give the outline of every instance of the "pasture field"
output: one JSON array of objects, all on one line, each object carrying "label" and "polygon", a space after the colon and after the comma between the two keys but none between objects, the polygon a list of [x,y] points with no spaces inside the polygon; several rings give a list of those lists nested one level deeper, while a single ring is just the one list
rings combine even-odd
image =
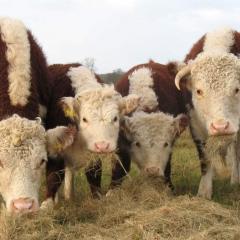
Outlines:
[{"label": "pasture field", "polygon": [[[200,179],[200,169],[196,151],[188,132],[185,132],[177,142],[175,146],[173,157],[173,172],[172,176],[175,189],[174,195],[157,179],[149,179],[139,176],[138,171],[134,165],[129,177],[127,177],[121,188],[114,190],[110,197],[104,197],[100,200],[96,200],[92,199],[83,173],[80,173],[76,181],[76,197],[74,201],[69,203],[62,200],[58,206],[53,211],[41,212],[36,216],[25,216],[12,218],[8,216],[2,211],[0,217],[0,240],[72,240],[76,239],[87,240],[158,240],[162,239],[197,240],[207,240],[211,239],[222,240],[229,239],[240,240],[240,186],[230,186],[228,178],[216,178],[214,182],[214,193],[212,201],[205,200],[195,197]],[[106,191],[110,178],[110,170],[109,168],[104,171],[103,180],[103,187]]]}]

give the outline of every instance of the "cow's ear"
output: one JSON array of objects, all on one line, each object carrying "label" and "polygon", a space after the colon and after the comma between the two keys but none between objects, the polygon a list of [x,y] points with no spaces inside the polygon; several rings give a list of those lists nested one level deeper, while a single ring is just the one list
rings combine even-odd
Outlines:
[{"label": "cow's ear", "polygon": [[74,141],[75,136],[77,132],[77,131],[76,127],[72,126],[64,127],[65,126],[61,126],[53,129],[48,130],[47,133],[47,148],[49,156],[53,157],[63,152],[67,147],[71,146]]},{"label": "cow's ear", "polygon": [[119,104],[120,114],[125,115],[129,114],[136,110],[136,109],[139,105],[140,99],[140,97],[134,94],[129,94],[128,96],[121,98],[121,99]]},{"label": "cow's ear", "polygon": [[72,97],[65,97],[61,99],[59,103],[63,111],[65,116],[73,120],[78,120],[79,118],[79,110],[80,102],[76,99]]},{"label": "cow's ear", "polygon": [[186,129],[189,124],[189,120],[187,115],[183,114],[179,114],[178,116],[174,118],[174,122],[175,130],[176,135],[178,136]]},{"label": "cow's ear", "polygon": [[131,126],[130,118],[126,116],[125,116],[121,118],[120,123],[120,127],[121,131],[126,138],[130,141],[132,141]]}]

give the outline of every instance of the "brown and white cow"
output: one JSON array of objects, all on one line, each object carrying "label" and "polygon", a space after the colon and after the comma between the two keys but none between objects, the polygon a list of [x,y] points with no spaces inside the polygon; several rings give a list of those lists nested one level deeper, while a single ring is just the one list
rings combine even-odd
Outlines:
[{"label": "brown and white cow", "polygon": [[202,176],[199,188],[198,195],[211,199],[212,191],[212,179],[214,172],[214,160],[218,154],[223,155],[230,154],[232,159],[229,159],[233,166],[232,173],[232,183],[239,182],[239,163],[236,158],[236,149],[233,147],[229,148],[235,150],[230,153],[227,149],[229,145],[235,144],[237,132],[239,131],[240,107],[240,62],[239,58],[240,48],[240,34],[234,30],[225,28],[208,33],[201,38],[192,48],[185,60],[186,64],[176,75],[176,86],[181,89],[186,98],[187,105],[190,118],[191,131],[199,152],[202,168]]},{"label": "brown and white cow", "polygon": [[[122,97],[114,88],[114,86],[106,85],[101,83],[99,78],[87,68],[78,64],[70,64],[66,65],[53,65],[49,67],[52,81],[52,96],[46,122],[47,128],[52,128],[61,125],[67,125],[71,123],[77,126],[78,132],[73,144],[60,155],[55,157],[59,160],[50,159],[47,165],[47,200],[42,204],[43,208],[53,204],[53,199],[65,175],[65,198],[70,200],[72,193],[74,170],[81,168],[87,168],[91,162],[92,158],[92,153],[99,154],[106,154],[114,152],[117,147],[117,143],[119,132],[119,126],[120,120],[124,115],[134,111],[138,105],[139,97],[135,95],[130,95],[126,97]],[[95,194],[99,186],[91,186],[93,194]],[[86,176],[91,176],[92,169],[86,169]],[[96,165],[100,167],[100,162]]]},{"label": "brown and white cow", "polygon": [[8,211],[12,213],[33,212],[39,209],[38,196],[41,174],[47,160],[47,150],[54,154],[60,151],[56,146],[60,146],[64,148],[73,141],[74,130],[62,127],[46,132],[39,117],[48,103],[49,95],[48,78],[46,61],[41,49],[37,44],[30,31],[25,28],[24,24],[20,21],[8,18],[0,18],[0,191]]},{"label": "brown and white cow", "polygon": [[[120,184],[123,178],[130,169],[131,159],[136,162],[140,169],[149,174],[164,177],[165,181],[171,186],[171,154],[173,145],[175,140],[186,127],[188,123],[187,116],[184,114],[186,111],[183,99],[182,93],[178,91],[174,83],[175,71],[176,63],[171,63],[164,65],[150,61],[149,63],[139,65],[134,67],[125,74],[117,82],[115,88],[119,92],[124,96],[131,94],[136,94],[141,96],[138,108],[131,116],[125,117],[121,124],[121,129],[118,144],[118,155],[121,162],[116,162],[112,172],[112,180],[111,187]],[[100,182],[100,177],[94,178],[97,173],[92,172],[92,177],[88,180],[95,180],[90,183],[99,186]],[[100,170],[96,168],[96,172]]]}]

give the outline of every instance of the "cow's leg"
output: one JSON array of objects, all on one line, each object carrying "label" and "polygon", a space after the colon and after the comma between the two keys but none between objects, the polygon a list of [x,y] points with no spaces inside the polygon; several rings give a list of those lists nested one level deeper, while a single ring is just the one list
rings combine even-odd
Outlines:
[{"label": "cow's leg", "polygon": [[204,173],[202,173],[202,175],[199,186],[198,192],[198,196],[201,197],[208,199],[211,199],[212,195],[213,183],[213,169],[211,165],[209,164],[207,164],[206,167],[206,172]]},{"label": "cow's leg", "polygon": [[64,196],[65,200],[72,200],[74,193],[74,172],[71,166],[66,166],[65,169],[65,173],[64,190]]},{"label": "cow's leg", "polygon": [[112,172],[112,180],[110,186],[110,188],[113,188],[117,186],[121,185],[122,182],[124,178],[128,173],[130,171],[131,163],[130,154],[129,156],[128,152],[119,152],[118,154],[119,160],[116,161],[113,167]]},{"label": "cow's leg", "polygon": [[86,168],[85,172],[88,182],[90,186],[91,191],[94,198],[100,198],[101,194],[101,182],[102,168],[102,164],[101,160],[98,160],[98,161],[87,168]]},{"label": "cow's leg", "polygon": [[41,207],[41,209],[49,208],[54,206],[54,200],[56,199],[58,190],[61,185],[61,184],[64,179],[64,168],[65,168],[64,164],[64,160],[61,158],[55,159],[49,158],[47,163],[46,172],[46,183],[47,189],[46,198],[42,204]]},{"label": "cow's leg", "polygon": [[212,195],[213,181],[213,171],[212,167],[207,158],[204,151],[204,145],[201,141],[197,140],[194,140],[195,143],[197,148],[201,166],[201,178],[198,190],[198,196],[208,199],[211,199]]},{"label": "cow's leg", "polygon": [[232,167],[231,172],[231,184],[238,184],[239,182],[239,160],[237,154],[237,147],[236,143],[234,143],[228,148],[227,153],[227,162],[228,160],[230,164],[228,164]]},{"label": "cow's leg", "polygon": [[169,159],[166,166],[164,174],[165,176],[165,183],[168,185],[171,190],[174,190],[174,187],[171,180],[171,162],[172,154],[171,156],[170,154]]},{"label": "cow's leg", "polygon": [[114,188],[114,187],[119,185],[122,183],[123,179],[130,170],[131,164],[131,160],[130,151],[131,143],[122,135],[120,135],[118,143],[118,149],[119,147],[118,154],[118,158],[119,158],[115,163],[112,170],[112,180],[110,186],[110,188]]}]

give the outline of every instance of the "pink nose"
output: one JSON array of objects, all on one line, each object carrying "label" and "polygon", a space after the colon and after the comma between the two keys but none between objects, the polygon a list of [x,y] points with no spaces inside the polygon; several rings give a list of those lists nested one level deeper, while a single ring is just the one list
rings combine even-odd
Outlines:
[{"label": "pink nose", "polygon": [[11,210],[15,213],[20,213],[24,212],[25,213],[34,212],[38,210],[39,208],[38,204],[35,200],[28,198],[18,198],[20,199],[13,200],[12,203]]},{"label": "pink nose", "polygon": [[211,135],[220,135],[231,134],[232,132],[230,130],[230,125],[228,121],[220,120],[219,119],[218,121],[211,123],[210,127],[210,131]]},{"label": "pink nose", "polygon": [[108,152],[109,150],[109,148],[110,144],[106,142],[102,141],[103,142],[99,142],[95,143],[95,148],[97,152]]},{"label": "pink nose", "polygon": [[157,176],[161,173],[159,173],[159,168],[157,167],[149,167],[145,169],[146,173],[149,175],[153,176]]}]

